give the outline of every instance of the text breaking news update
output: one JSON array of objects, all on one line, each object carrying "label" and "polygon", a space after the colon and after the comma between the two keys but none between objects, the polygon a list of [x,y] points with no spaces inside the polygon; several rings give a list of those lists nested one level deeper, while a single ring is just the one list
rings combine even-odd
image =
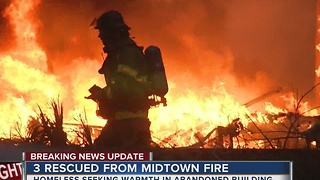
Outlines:
[{"label": "text breaking news update", "polygon": [[151,152],[61,152],[27,152],[23,154],[23,179],[28,180],[292,180],[292,162],[288,161],[155,161]]}]

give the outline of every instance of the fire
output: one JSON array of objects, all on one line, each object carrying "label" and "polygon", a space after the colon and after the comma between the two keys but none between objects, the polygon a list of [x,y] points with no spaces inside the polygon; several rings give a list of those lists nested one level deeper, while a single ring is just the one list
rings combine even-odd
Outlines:
[{"label": "fire", "polygon": [[[49,73],[47,69],[47,58],[46,54],[37,43],[36,31],[40,23],[32,16],[33,10],[39,5],[40,0],[35,1],[23,0],[14,0],[6,10],[4,16],[9,19],[11,24],[15,31],[16,39],[16,44],[15,48],[6,53],[0,54],[0,71],[1,69],[0,79],[4,86],[3,91],[6,95],[1,98],[2,103],[1,108],[5,113],[0,114],[0,120],[6,124],[0,127],[0,137],[8,137],[14,132],[11,132],[17,122],[22,125],[21,129],[26,129],[29,117],[36,115],[35,111],[38,110],[38,105],[50,114],[50,108],[47,102],[58,97],[64,101],[67,105],[73,103],[78,107],[84,109],[84,96],[87,95],[87,89],[94,83],[99,82],[98,78],[90,80],[87,77],[95,77],[95,73],[85,70],[89,67],[93,70],[97,69],[99,65],[92,64],[86,64],[85,66],[74,69],[71,73],[72,83],[67,82],[63,82],[61,77]],[[94,115],[95,109],[95,105],[91,102],[86,101],[87,104],[86,111],[93,113],[88,113],[88,118],[96,122],[98,118]],[[73,116],[79,112],[79,109],[68,108],[66,122],[74,121]],[[86,77],[86,82],[78,77],[81,71],[81,78]],[[72,93],[73,97],[65,99]],[[103,121],[99,123],[99,125],[103,125]],[[22,135],[25,135],[25,131]]]},{"label": "fire", "polygon": [[[149,117],[152,122],[151,130],[156,133],[154,134],[155,140],[162,140],[173,134],[175,132],[192,130],[191,132],[201,131],[201,133],[206,134],[217,126],[226,126],[234,119],[241,117],[246,125],[246,115],[250,114],[248,109],[235,100],[233,96],[227,93],[227,92],[222,83],[221,85],[207,91],[209,92],[190,92],[183,96],[179,97],[169,94],[167,99],[169,106],[161,108],[152,109]],[[188,141],[176,142],[179,146],[185,146],[197,140],[193,137],[193,133],[189,133],[188,135],[190,139]],[[175,88],[171,88],[171,93],[174,93]],[[176,137],[179,138],[186,138],[184,137]]]},{"label": "fire", "polygon": [[35,102],[33,101],[38,101],[41,96],[43,96],[47,98],[52,96],[55,91],[59,91],[59,88],[53,89],[45,84],[51,84],[57,87],[61,86],[54,76],[45,73],[44,71],[46,67],[46,55],[36,43],[35,28],[36,30],[35,24],[29,19],[32,8],[36,6],[40,1],[26,1],[13,1],[6,10],[4,16],[10,19],[11,24],[14,28],[16,36],[16,48],[11,50],[12,51],[0,55],[1,82],[5,88],[1,91],[6,95],[1,97],[2,104],[1,107],[3,113],[0,116],[0,120],[5,123],[0,128],[0,137],[6,137],[11,136],[14,124],[19,121],[22,126],[21,129],[26,129],[26,126],[29,116],[34,115],[34,108],[36,107],[31,105]]},{"label": "fire", "polygon": [[36,41],[36,30],[38,27],[38,22],[32,18],[32,11],[40,2],[40,0],[34,0],[30,1],[24,0],[14,0],[10,5],[5,11],[4,16],[10,19],[10,22],[12,26],[16,35],[16,47],[11,52],[7,53],[14,58],[18,59],[31,67],[41,70],[46,70],[46,55],[44,51],[39,47]]},{"label": "fire", "polygon": [[[9,138],[13,135],[18,121],[22,129],[27,129],[27,124],[30,116],[36,116],[36,111],[39,105],[47,108],[45,109],[50,115],[51,110],[47,102],[58,97],[64,102],[64,123],[75,122],[74,118],[85,111],[89,125],[95,125],[102,126],[107,122],[95,116],[96,104],[83,98],[88,95],[88,88],[95,84],[103,86],[104,82],[102,77],[96,72],[100,65],[96,60],[85,59],[80,61],[86,63],[72,63],[72,67],[65,67],[67,72],[61,75],[49,73],[47,67],[47,58],[46,53],[38,44],[36,31],[40,24],[32,14],[33,11],[41,1],[39,0],[13,0],[11,4],[7,9],[4,15],[9,18],[16,35],[16,44],[15,48],[0,55],[0,81],[3,85],[0,97],[2,113],[0,115],[0,120],[3,124],[0,127],[0,137]],[[194,132],[187,134],[178,134],[174,143],[178,146],[186,146],[198,141],[192,134],[200,132],[205,135],[217,126],[227,126],[233,119],[240,118],[242,123],[246,126],[251,120],[262,122],[263,115],[252,117],[250,111],[243,105],[236,100],[235,97],[228,93],[223,83],[218,83],[212,88],[199,91],[185,90],[177,85],[173,82],[169,81],[170,87],[170,91],[167,97],[168,106],[151,109],[149,116],[152,123],[151,129],[154,142],[160,142],[176,132]],[[270,103],[266,103],[266,112],[278,114],[285,111],[275,107]],[[291,97],[286,99],[288,106],[292,107],[296,101]],[[303,104],[303,108],[308,108],[308,104]],[[72,36],[71,41],[78,41]],[[25,135],[26,131],[21,134]],[[77,58],[73,61],[77,62]],[[315,114],[316,112],[309,112]]]}]

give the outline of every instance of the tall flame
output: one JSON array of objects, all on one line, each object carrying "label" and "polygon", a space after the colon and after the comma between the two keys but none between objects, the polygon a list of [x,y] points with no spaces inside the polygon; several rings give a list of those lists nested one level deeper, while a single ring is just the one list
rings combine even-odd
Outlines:
[{"label": "tall flame", "polygon": [[[41,49],[36,42],[36,23],[32,21],[31,14],[33,8],[41,2],[39,1],[17,0],[12,2],[3,15],[8,18],[14,30],[16,37],[16,47],[7,52],[0,55],[0,67],[1,71],[0,80],[4,87],[2,91],[5,96],[1,96],[1,103],[0,107],[3,113],[0,114],[0,121],[5,123],[0,128],[0,136],[10,136],[15,128],[15,122],[19,121],[25,130],[29,116],[34,116],[35,114],[34,110],[38,102],[39,98],[50,98],[57,94],[55,93],[61,94],[61,85],[54,76],[46,73],[46,54]],[[49,87],[53,85],[55,89]]]},{"label": "tall flame", "polygon": [[[98,78],[91,80],[87,77],[94,77],[92,73],[86,69],[91,66],[94,71],[98,65],[90,64],[86,64],[81,67],[74,69],[70,71],[71,85],[68,81],[63,82],[59,76],[48,73],[47,66],[47,58],[46,54],[37,43],[36,31],[40,24],[33,16],[34,9],[40,4],[41,0],[14,0],[6,10],[4,16],[9,19],[11,24],[14,29],[16,40],[16,47],[0,55],[0,68],[1,72],[0,76],[0,80],[4,86],[3,91],[4,96],[0,96],[1,103],[0,107],[4,113],[0,114],[0,120],[6,124],[0,127],[0,137],[6,137],[10,136],[15,128],[16,122],[22,125],[21,129],[25,129],[30,116],[35,116],[38,105],[48,111],[50,111],[48,104],[50,100],[58,97],[64,100],[65,104],[75,103],[76,107],[84,108],[84,97],[87,92],[87,88],[91,86],[95,82],[99,82]],[[73,121],[73,117],[80,109],[67,108],[66,122]],[[95,120],[99,119],[94,114],[95,105],[91,102],[86,103],[91,106],[85,109],[93,113],[88,113],[88,118]],[[82,78],[85,76],[86,80],[84,83]],[[103,120],[99,125],[103,125]],[[70,93],[73,97],[69,97]],[[69,98],[65,99],[66,96]],[[81,74],[79,79],[80,72]]]},{"label": "tall flame", "polygon": [[47,60],[45,52],[40,48],[36,41],[36,32],[39,23],[33,18],[32,13],[34,9],[40,4],[41,0],[34,0],[30,1],[26,0],[14,0],[6,10],[4,14],[5,17],[9,18],[11,24],[14,30],[16,37],[16,48],[9,53],[13,57],[18,59],[31,67],[45,71],[47,67],[46,64],[46,60]]}]

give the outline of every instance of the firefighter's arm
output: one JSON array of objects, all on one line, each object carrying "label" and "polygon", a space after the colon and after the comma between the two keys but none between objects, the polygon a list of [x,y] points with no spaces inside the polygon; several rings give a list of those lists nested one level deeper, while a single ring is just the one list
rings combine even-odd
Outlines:
[{"label": "firefighter's arm", "polygon": [[103,88],[100,87],[96,85],[93,85],[89,90],[90,93],[92,93],[88,96],[84,98],[89,99],[90,99],[97,102],[101,101],[107,98],[108,98],[108,88],[107,86]]}]

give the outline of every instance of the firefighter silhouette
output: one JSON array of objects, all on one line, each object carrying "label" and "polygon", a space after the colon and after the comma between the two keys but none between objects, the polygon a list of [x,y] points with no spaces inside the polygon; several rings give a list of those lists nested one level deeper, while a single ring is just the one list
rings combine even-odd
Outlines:
[{"label": "firefighter silhouette", "polygon": [[[117,11],[111,10],[104,13],[98,18],[94,20],[92,24],[99,32],[98,36],[104,45],[103,49],[107,56],[98,72],[104,76],[106,85],[103,89],[95,85],[90,88],[91,95],[87,98],[94,100],[98,103],[97,115],[107,119],[107,123],[99,136],[95,141],[95,145],[99,147],[120,147],[131,148],[150,147],[151,140],[150,127],[150,122],[148,118],[148,112],[151,106],[157,105],[161,103],[165,105],[166,103],[164,96],[168,91],[168,86],[160,50],[157,46],[149,46],[144,53],[142,47],[138,46],[134,40],[130,36],[129,30],[131,29],[124,21],[123,16]],[[150,98],[150,96],[156,96],[159,98]],[[153,59],[148,61],[148,57]]]}]

